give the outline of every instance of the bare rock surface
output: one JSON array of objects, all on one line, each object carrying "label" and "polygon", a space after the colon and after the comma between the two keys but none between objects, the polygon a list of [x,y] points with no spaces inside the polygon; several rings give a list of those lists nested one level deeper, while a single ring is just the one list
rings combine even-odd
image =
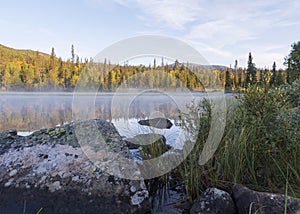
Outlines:
[{"label": "bare rock surface", "polygon": [[[40,130],[26,137],[17,136],[16,131],[7,131],[0,134],[0,213],[46,213],[144,213],[149,210],[148,200],[149,194],[143,181],[132,181],[120,178],[127,173],[136,173],[134,166],[118,164],[116,160],[121,157],[130,159],[130,153],[126,144],[111,123],[101,120],[92,120],[71,123],[63,126]],[[108,173],[112,171],[122,176],[114,176]]]}]

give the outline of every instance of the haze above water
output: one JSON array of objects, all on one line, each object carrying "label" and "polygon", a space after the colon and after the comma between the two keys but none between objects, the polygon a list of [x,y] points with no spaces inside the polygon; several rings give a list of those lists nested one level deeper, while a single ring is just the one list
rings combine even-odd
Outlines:
[{"label": "haze above water", "polygon": [[179,112],[187,111],[186,105],[191,103],[191,99],[200,100],[204,93],[194,93],[184,94],[180,93],[152,92],[147,92],[136,94],[127,94],[105,93],[92,94],[54,93],[27,93],[0,93],[0,120],[2,121],[0,125],[0,131],[11,129],[16,129],[20,132],[25,132],[38,130],[44,128],[48,128],[80,119],[89,119],[98,118],[113,122],[121,135],[128,137],[132,137],[135,135],[149,132],[149,127],[142,126],[137,123],[140,119],[163,117],[169,118],[174,124],[170,130],[162,130],[168,141],[175,137],[176,133],[181,129],[176,125],[178,121]]}]

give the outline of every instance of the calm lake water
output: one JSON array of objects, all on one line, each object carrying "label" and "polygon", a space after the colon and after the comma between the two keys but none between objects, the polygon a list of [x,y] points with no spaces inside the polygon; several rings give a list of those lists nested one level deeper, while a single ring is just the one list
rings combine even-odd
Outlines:
[{"label": "calm lake water", "polygon": [[168,141],[173,141],[180,130],[179,126],[176,126],[179,117],[179,113],[187,111],[186,105],[191,103],[192,100],[200,100],[204,93],[158,93],[148,92],[136,94],[125,94],[109,93],[87,94],[59,93],[27,93],[0,93],[0,131],[11,129],[16,129],[20,132],[25,132],[38,130],[42,128],[47,128],[70,122],[74,120],[100,118],[112,122],[116,127],[122,136],[131,137],[138,134],[150,132],[149,127],[142,126],[137,123],[140,119],[163,117],[169,118],[174,124],[171,129],[158,130],[154,131],[164,135]]}]

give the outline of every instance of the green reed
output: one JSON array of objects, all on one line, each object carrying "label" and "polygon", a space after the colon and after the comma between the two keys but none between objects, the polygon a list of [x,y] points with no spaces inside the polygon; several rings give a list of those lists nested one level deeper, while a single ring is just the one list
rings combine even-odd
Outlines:
[{"label": "green reed", "polygon": [[[288,188],[290,194],[296,196],[300,196],[300,122],[300,83],[296,82],[291,85],[283,85],[277,88],[271,88],[266,84],[258,84],[249,88],[242,94],[233,98],[227,97],[227,116],[225,132],[218,148],[213,157],[203,166],[198,165],[198,160],[209,133],[211,121],[211,104],[207,98],[202,103],[198,104],[193,103],[189,106],[191,114],[182,116],[182,120],[183,128],[189,131],[198,131],[198,136],[194,148],[180,167],[181,176],[185,183],[187,193],[191,199],[196,198],[206,187],[215,186],[226,190],[230,190],[233,183],[238,183],[243,184],[255,189],[260,190],[283,193]],[[193,127],[195,119],[200,121],[199,127]],[[284,172],[289,171],[288,181]]]}]

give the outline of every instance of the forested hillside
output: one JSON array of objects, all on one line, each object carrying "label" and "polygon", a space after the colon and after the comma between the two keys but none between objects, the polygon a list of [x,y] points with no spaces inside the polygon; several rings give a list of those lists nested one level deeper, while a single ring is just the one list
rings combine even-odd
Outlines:
[{"label": "forested hillside", "polygon": [[17,50],[0,45],[0,83],[3,90],[11,89],[12,90],[24,89],[39,90],[64,88],[66,89],[74,86],[78,78],[80,71],[85,63],[79,62],[79,58],[75,59],[75,55],[70,59],[64,61],[60,58],[56,57],[55,52],[53,47],[50,55],[36,51],[28,50]]},{"label": "forested hillside", "polygon": [[[190,89],[199,90],[221,87],[227,90],[241,90],[258,82],[266,82],[276,86],[291,80],[291,75],[287,71],[291,73],[294,69],[290,66],[285,70],[277,70],[275,62],[271,65],[272,69],[257,69],[252,56],[249,52],[248,64],[247,68],[240,68],[235,60],[235,65],[231,67],[217,66],[204,66],[190,65],[184,62],[180,63],[177,61],[170,65],[165,65],[162,59],[160,63],[155,61],[150,65],[143,65],[135,66],[126,64],[118,65],[112,65],[108,59],[103,59],[102,63],[94,63],[92,59],[83,59],[74,54],[74,46],[71,47],[70,56],[66,61],[56,56],[54,47],[50,54],[29,50],[17,50],[0,45],[0,87],[2,91],[16,91],[20,90],[37,91],[47,91],[51,90],[62,91],[72,91],[74,88],[83,70],[86,74],[82,77],[87,86],[99,87],[99,91],[113,91],[122,83],[126,84],[130,87],[161,88],[170,89],[180,88],[184,86]],[[292,60],[287,60],[287,64],[291,65]]]}]

